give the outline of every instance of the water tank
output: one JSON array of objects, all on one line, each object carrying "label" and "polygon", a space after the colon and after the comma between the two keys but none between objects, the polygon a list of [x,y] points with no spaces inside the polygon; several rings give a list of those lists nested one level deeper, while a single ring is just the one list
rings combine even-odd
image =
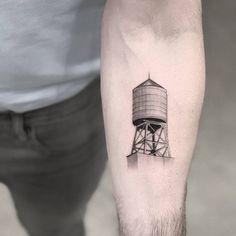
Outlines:
[{"label": "water tank", "polygon": [[142,123],[146,120],[161,122],[167,123],[167,93],[166,89],[156,83],[150,79],[148,79],[133,90],[133,123],[134,125],[138,125]]}]

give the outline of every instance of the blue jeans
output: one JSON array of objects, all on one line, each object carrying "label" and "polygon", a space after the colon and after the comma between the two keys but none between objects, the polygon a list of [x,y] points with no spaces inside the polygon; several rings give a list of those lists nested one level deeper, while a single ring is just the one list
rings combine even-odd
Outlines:
[{"label": "blue jeans", "polygon": [[80,236],[84,235],[83,217],[88,200],[96,188],[105,166],[106,158],[106,153],[99,84],[99,80],[97,79],[81,92],[75,96],[60,103],[40,109],[19,114],[11,112],[0,113],[0,181],[6,184],[10,191],[14,201],[20,221],[26,229],[30,236]]}]

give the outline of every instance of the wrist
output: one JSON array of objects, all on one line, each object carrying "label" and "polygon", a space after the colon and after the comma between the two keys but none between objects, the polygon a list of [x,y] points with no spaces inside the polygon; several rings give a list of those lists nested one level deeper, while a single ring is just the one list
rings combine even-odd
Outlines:
[{"label": "wrist", "polygon": [[126,220],[126,218],[119,215],[119,235],[122,236],[179,236],[186,236],[186,224],[185,207],[183,207],[163,212],[161,210],[157,215],[152,215],[147,212],[146,217],[140,216],[137,215],[134,219],[130,220]]},{"label": "wrist", "polygon": [[178,172],[178,168],[173,169],[166,166],[167,168],[158,167],[158,171],[150,172],[152,171],[133,172],[131,171],[129,175],[129,183],[123,183],[123,188],[116,187],[116,202],[119,219],[120,229],[120,236],[160,236],[158,235],[166,236],[185,236],[185,210],[186,188],[186,171],[182,168]]}]

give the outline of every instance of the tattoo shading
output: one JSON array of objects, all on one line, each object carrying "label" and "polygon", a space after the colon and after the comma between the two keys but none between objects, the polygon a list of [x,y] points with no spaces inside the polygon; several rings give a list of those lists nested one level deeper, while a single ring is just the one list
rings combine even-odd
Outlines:
[{"label": "tattoo shading", "polygon": [[127,156],[128,164],[129,167],[137,166],[140,158],[162,158],[163,160],[171,157],[170,152],[168,137],[167,116],[167,90],[152,80],[149,75],[148,79],[135,88],[133,90],[133,124],[136,128],[132,147],[131,154]]}]

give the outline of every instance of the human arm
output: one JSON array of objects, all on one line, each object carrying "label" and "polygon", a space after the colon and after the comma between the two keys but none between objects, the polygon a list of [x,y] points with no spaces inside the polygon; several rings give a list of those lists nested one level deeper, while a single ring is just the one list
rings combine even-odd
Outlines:
[{"label": "human arm", "polygon": [[[166,236],[185,235],[185,199],[187,178],[197,134],[198,124],[203,98],[204,88],[204,56],[201,21],[201,4],[199,0],[149,0],[145,1],[137,0],[108,0],[105,9],[103,22],[102,45],[102,96],[108,153],[120,225],[120,235],[129,236],[137,235],[148,236],[162,235]],[[149,72],[151,79],[165,88],[168,95],[168,123],[168,140],[171,158],[165,161],[159,157],[152,157],[162,161],[152,161],[148,163],[139,165],[138,168],[128,168],[127,157],[131,152],[136,127],[132,123],[132,90],[147,79]]]}]

